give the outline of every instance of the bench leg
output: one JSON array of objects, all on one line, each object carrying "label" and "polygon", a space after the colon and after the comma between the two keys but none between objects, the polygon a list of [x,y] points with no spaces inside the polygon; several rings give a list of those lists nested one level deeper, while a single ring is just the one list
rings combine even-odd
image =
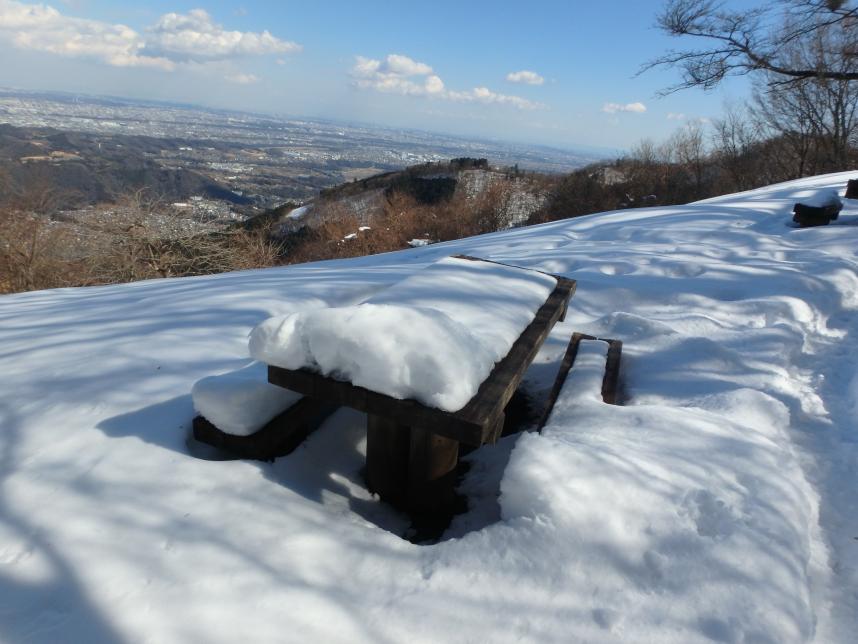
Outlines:
[{"label": "bench leg", "polygon": [[491,431],[486,439],[485,444],[495,444],[501,437],[503,432],[506,414],[502,412],[495,421]]},{"label": "bench leg", "polygon": [[408,428],[382,417],[367,414],[367,434],[366,477],[369,490],[391,504],[402,507],[406,504],[408,485],[408,470],[410,437]]},{"label": "bench leg", "polygon": [[455,499],[454,491],[459,442],[422,429],[410,428],[410,452],[408,466],[408,483],[407,506],[409,511],[419,514],[435,514],[451,512]]}]

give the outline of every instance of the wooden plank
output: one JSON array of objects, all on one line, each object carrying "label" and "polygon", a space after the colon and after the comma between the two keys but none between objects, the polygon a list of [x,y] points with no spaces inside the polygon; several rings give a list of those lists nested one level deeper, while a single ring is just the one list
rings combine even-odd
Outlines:
[{"label": "wooden plank", "polygon": [[426,406],[414,400],[401,400],[319,374],[305,369],[291,370],[269,365],[268,376],[269,382],[303,394],[354,408],[372,415],[382,416],[398,424],[430,430],[440,435],[472,445],[480,445],[487,440],[504,408],[554,325],[563,313],[576,288],[576,281],[555,275],[558,284],[537,312],[533,320],[515,342],[506,357],[497,363],[472,400],[457,412],[448,412]]},{"label": "wooden plank", "polygon": [[576,283],[566,278],[557,277],[558,282],[557,286],[544,305],[540,308],[532,322],[513,345],[508,354],[496,364],[490,376],[483,382],[474,398],[457,413],[460,417],[470,419],[481,427],[482,432],[478,445],[486,442],[497,421],[550,332],[563,313],[567,302],[574,293]]},{"label": "wooden plank", "polygon": [[592,336],[589,336],[575,331],[572,336],[562,360],[556,377],[537,427],[539,432],[546,424],[564,384],[569,372],[574,364],[581,339],[596,339]]},{"label": "wooden plank", "polygon": [[622,342],[614,339],[604,339],[589,335],[575,332],[572,336],[559,368],[558,373],[538,425],[539,432],[547,423],[569,373],[573,367],[582,340],[600,340],[608,343],[605,372],[602,383],[601,394],[604,402],[610,404],[617,404],[618,398],[618,382],[622,348]]},{"label": "wooden plank", "polygon": [[606,340],[609,344],[604,379],[603,377],[602,396],[604,402],[610,404],[618,404],[618,383],[620,364],[622,349],[622,342],[619,340]]},{"label": "wooden plank", "polygon": [[826,225],[831,221],[838,218],[841,206],[832,204],[824,206],[810,206],[800,203],[796,203],[793,210],[794,214],[793,221],[798,223],[803,227],[808,227]]},{"label": "wooden plank", "polygon": [[225,433],[201,415],[193,418],[193,433],[196,440],[213,446],[242,458],[270,461],[290,453],[299,445],[336,409],[336,405],[308,397],[304,397],[253,434],[246,436],[241,436]]}]

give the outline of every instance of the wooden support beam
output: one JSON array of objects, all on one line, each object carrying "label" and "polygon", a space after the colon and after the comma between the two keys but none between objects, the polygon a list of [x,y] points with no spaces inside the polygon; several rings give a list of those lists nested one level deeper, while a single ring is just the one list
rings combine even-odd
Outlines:
[{"label": "wooden support beam", "polygon": [[384,500],[398,507],[405,507],[407,499],[409,451],[410,447],[410,433],[407,427],[400,425],[393,421],[376,415],[367,415],[366,481],[370,492],[377,494]]},{"label": "wooden support beam", "polygon": [[408,463],[408,487],[406,509],[411,513],[427,515],[449,513],[455,502],[455,481],[459,442],[420,428],[412,428],[410,434],[410,449]]}]

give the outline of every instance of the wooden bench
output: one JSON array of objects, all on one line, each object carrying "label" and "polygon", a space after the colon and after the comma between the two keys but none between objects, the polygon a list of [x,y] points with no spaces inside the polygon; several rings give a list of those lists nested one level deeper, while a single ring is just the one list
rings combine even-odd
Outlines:
[{"label": "wooden bench", "polygon": [[[454,481],[460,443],[476,446],[496,441],[503,427],[505,409],[527,370],[556,322],[564,319],[569,301],[575,291],[576,281],[554,274],[556,286],[505,356],[495,366],[472,399],[457,412],[449,412],[427,406],[414,400],[402,400],[304,369],[289,369],[268,366],[268,382],[328,403],[351,407],[367,414],[367,457],[366,476],[369,489],[391,504],[415,514],[434,514],[448,512],[454,501]],[[456,257],[473,261],[489,261],[465,256]]]},{"label": "wooden bench", "polygon": [[237,435],[228,433],[217,427],[202,415],[197,415],[192,422],[193,435],[196,440],[214,447],[240,458],[268,461],[287,455],[296,449],[337,407],[308,397],[304,397],[271,420],[254,433],[247,435]]},{"label": "wooden bench", "polygon": [[568,346],[538,426],[540,431],[548,421],[554,406],[562,390],[569,373],[573,367],[582,340],[601,340],[608,344],[605,372],[602,383],[601,392],[603,402],[610,404],[618,404],[618,389],[619,373],[622,349],[622,341],[613,339],[604,339],[576,332],[572,337]]},{"label": "wooden bench", "polygon": [[827,225],[831,222],[838,219],[842,205],[833,204],[822,206],[811,206],[800,203],[795,203],[793,213],[793,221],[797,223],[802,227],[809,227]]}]

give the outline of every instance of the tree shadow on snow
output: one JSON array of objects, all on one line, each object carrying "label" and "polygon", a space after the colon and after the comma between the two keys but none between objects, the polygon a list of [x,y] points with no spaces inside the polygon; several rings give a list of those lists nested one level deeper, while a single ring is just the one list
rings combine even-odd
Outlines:
[{"label": "tree shadow on snow", "polygon": [[[342,407],[331,416],[293,452],[272,462],[247,460],[266,478],[319,505],[337,507],[344,503],[352,513],[381,528],[399,535],[406,530],[408,522],[405,517],[371,495],[366,488],[363,478],[366,432],[364,414]],[[192,433],[193,404],[190,395],[184,395],[101,421],[97,427],[110,437],[136,437],[148,443],[199,459],[217,461],[242,460],[230,454],[195,440]]]},{"label": "tree shadow on snow", "polygon": [[[89,595],[72,563],[44,530],[31,520],[30,512],[20,511],[21,502],[13,500],[8,492],[7,479],[15,471],[16,453],[21,433],[19,424],[11,409],[0,406],[0,419],[3,430],[0,434],[0,523],[8,540],[0,552],[0,563],[5,564],[0,570],[0,639],[7,641],[74,641],[98,643],[119,643],[125,641],[102,608],[97,605]],[[41,571],[38,575],[14,574],[18,566],[31,559],[41,562],[36,568],[46,567],[47,573]]]}]

